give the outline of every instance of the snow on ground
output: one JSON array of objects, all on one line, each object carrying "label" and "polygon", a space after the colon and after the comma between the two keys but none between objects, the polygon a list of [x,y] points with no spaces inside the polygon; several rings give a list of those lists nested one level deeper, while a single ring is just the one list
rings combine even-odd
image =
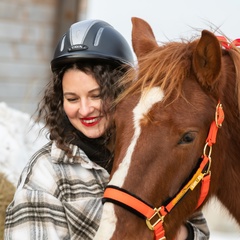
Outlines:
[{"label": "snow on ground", "polygon": [[[39,131],[42,127],[42,125],[34,125],[30,115],[8,107],[4,102],[0,102],[0,171],[6,174],[7,178],[15,185],[16,185],[20,174],[23,168],[32,155],[42,146],[48,141],[45,136],[45,134],[39,134]],[[235,221],[230,218],[227,212],[220,204],[217,200],[212,200],[204,209],[204,213],[207,219],[211,233],[210,240],[240,240],[240,229],[235,222]]]},{"label": "snow on ground", "polygon": [[233,232],[233,233],[218,231],[211,231],[211,235],[210,240],[239,240],[240,238],[240,234],[238,233]]},{"label": "snow on ground", "polygon": [[239,240],[240,238],[240,229],[235,220],[231,217],[226,209],[217,199],[214,198],[210,200],[210,201],[205,207],[204,205],[203,213],[207,220],[211,235],[210,240]]},{"label": "snow on ground", "polygon": [[29,114],[23,113],[17,110],[9,108],[4,102],[0,102],[0,153],[0,171],[6,174],[7,178],[16,185],[20,174],[22,170],[26,163],[36,150],[37,150],[47,142],[47,140],[43,134],[39,136],[39,131],[42,126],[40,125],[32,125],[34,123]]}]

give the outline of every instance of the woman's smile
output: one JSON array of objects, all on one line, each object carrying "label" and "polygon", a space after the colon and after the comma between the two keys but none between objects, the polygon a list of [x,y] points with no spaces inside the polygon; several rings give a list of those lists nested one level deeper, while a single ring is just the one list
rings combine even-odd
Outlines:
[{"label": "woman's smile", "polygon": [[100,122],[102,118],[100,117],[90,117],[86,118],[80,118],[80,120],[84,126],[89,127],[91,127],[96,125]]}]

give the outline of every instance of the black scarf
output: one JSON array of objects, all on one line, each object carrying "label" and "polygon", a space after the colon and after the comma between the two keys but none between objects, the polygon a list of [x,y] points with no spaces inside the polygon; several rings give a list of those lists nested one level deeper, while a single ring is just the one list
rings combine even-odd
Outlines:
[{"label": "black scarf", "polygon": [[84,134],[79,131],[75,134],[77,134],[77,138],[71,141],[72,144],[76,145],[83,150],[90,160],[101,166],[107,170],[109,172],[111,171],[112,165],[112,154],[110,150],[106,147],[106,140],[104,137],[94,138],[94,139],[86,137]]}]

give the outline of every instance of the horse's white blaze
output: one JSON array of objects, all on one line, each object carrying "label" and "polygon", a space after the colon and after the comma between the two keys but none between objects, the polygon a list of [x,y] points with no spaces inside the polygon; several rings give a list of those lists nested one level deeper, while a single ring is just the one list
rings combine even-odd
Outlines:
[{"label": "horse's white blaze", "polygon": [[131,143],[128,148],[126,154],[118,168],[114,174],[109,184],[114,185],[120,187],[122,186],[127,175],[128,171],[131,161],[132,155],[134,151],[137,141],[141,133],[141,129],[140,122],[144,117],[150,110],[154,104],[162,100],[164,96],[163,92],[160,87],[153,87],[145,93],[146,92],[143,92],[139,102],[133,110],[134,116],[133,114],[134,128],[134,134]]},{"label": "horse's white blaze", "polygon": [[[132,155],[141,132],[140,122],[149,111],[154,104],[162,100],[164,96],[163,91],[158,87],[154,87],[147,91],[148,92],[143,92],[139,102],[133,110],[134,116],[133,114],[134,128],[134,134],[131,143],[128,148],[125,156],[121,164],[119,164],[118,168],[114,174],[109,184],[121,187],[123,184],[127,175],[128,171],[131,161]],[[94,239],[107,240],[111,238],[113,233],[114,233],[117,220],[115,216],[113,204],[109,203],[105,203],[104,207],[100,226],[97,234]]]}]

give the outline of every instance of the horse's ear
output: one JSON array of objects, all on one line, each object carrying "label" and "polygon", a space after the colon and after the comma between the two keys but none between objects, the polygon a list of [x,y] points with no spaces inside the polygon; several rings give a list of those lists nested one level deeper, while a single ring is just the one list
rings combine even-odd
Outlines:
[{"label": "horse's ear", "polygon": [[157,43],[153,32],[152,29],[148,23],[142,19],[134,17],[132,19],[132,26],[133,24],[132,33],[132,43],[134,51],[137,57],[138,58],[145,55],[147,53],[151,51],[156,47],[158,47],[158,45]]},{"label": "horse's ear", "polygon": [[221,66],[221,48],[218,40],[214,34],[206,30],[202,30],[202,35],[197,45],[195,51],[193,55],[193,65],[194,71],[198,79],[201,83],[203,86],[208,87],[212,86],[212,85],[217,78],[220,72]]}]

